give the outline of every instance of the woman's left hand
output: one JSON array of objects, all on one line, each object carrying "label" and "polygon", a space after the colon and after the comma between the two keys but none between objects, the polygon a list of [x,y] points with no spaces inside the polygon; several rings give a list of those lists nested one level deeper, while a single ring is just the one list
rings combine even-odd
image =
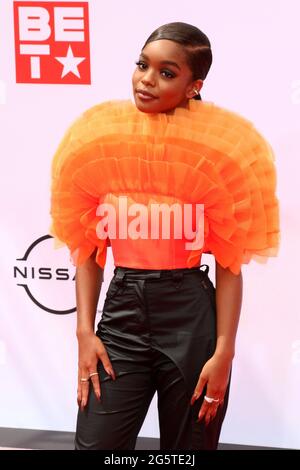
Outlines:
[{"label": "woman's left hand", "polygon": [[206,362],[201,372],[190,403],[193,405],[195,401],[202,395],[204,387],[206,386],[206,397],[216,400],[210,403],[204,399],[198,415],[199,420],[205,419],[205,424],[208,425],[211,420],[215,417],[219,406],[223,405],[225,395],[229,379],[232,360],[220,356],[214,355]]}]

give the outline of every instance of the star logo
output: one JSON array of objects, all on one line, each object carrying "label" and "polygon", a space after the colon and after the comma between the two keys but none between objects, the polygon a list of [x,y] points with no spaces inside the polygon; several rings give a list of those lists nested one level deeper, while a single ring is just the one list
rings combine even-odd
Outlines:
[{"label": "star logo", "polygon": [[67,54],[65,57],[55,57],[56,60],[60,62],[63,66],[63,68],[61,78],[65,77],[67,74],[72,73],[79,78],[80,78],[80,74],[78,69],[78,65],[84,61],[86,57],[75,57],[72,50],[71,46],[69,44]]},{"label": "star logo", "polygon": [[[78,85],[91,84],[90,44],[89,35],[89,6],[88,1],[71,0],[65,1],[52,1],[38,0],[32,1],[17,0],[12,2],[14,7],[15,52],[16,62],[16,83],[47,84],[59,84],[63,85],[72,84]],[[3,99],[3,93],[0,80],[0,106]]]}]

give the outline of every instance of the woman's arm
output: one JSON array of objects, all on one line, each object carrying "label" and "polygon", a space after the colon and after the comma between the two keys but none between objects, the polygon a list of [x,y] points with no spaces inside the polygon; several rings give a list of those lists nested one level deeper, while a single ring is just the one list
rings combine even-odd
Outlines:
[{"label": "woman's arm", "polygon": [[96,249],[91,256],[84,264],[76,268],[76,279],[75,283],[76,287],[77,322],[77,328],[76,332],[78,339],[83,335],[87,333],[94,333],[94,325],[97,306],[101,289],[101,284],[103,281],[103,269],[95,262]]},{"label": "woman's arm", "polygon": [[217,342],[215,354],[228,359],[232,360],[235,353],[235,342],[238,326],[242,302],[243,285],[242,272],[238,275],[233,274],[229,269],[223,269],[216,261],[216,298],[217,320]]},{"label": "woman's arm", "polygon": [[217,322],[217,339],[216,348],[213,356],[207,361],[202,370],[193,396],[191,400],[192,406],[195,401],[202,393],[206,384],[207,388],[206,395],[213,398],[219,398],[220,402],[208,403],[204,400],[199,413],[199,419],[205,418],[206,425],[214,417],[217,411],[218,405],[222,404],[228,383],[231,365],[235,352],[235,342],[238,326],[242,302],[243,283],[242,274],[236,275],[232,273],[229,269],[223,269],[216,261],[216,300]]},{"label": "woman's arm", "polygon": [[[97,372],[97,365],[100,358],[106,371],[115,380],[115,375],[112,366],[105,348],[101,340],[94,334],[94,326],[97,306],[101,289],[101,284],[103,281],[103,269],[99,267],[95,260],[95,251],[88,260],[76,269],[76,293],[77,315],[77,328],[76,332],[78,341],[79,352],[78,353],[78,378],[77,401],[82,410],[86,406],[88,399],[89,385],[89,381],[82,382],[80,378],[89,378],[90,374]],[[100,400],[101,392],[99,378],[96,374],[91,377],[96,398]]]}]

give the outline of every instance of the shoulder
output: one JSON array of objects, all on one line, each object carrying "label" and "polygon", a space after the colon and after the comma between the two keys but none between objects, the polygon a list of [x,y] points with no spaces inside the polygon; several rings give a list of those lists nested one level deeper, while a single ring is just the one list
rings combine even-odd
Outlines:
[{"label": "shoulder", "polygon": [[191,100],[191,117],[195,119],[199,119],[199,123],[203,122],[207,123],[207,127],[214,133],[219,133],[221,137],[225,137],[232,141],[235,145],[239,144],[263,148],[266,153],[272,153],[271,146],[264,136],[254,123],[243,115],[237,112],[218,105],[212,102]]},{"label": "shoulder", "polygon": [[191,112],[191,116],[196,118],[198,117],[203,120],[204,116],[209,123],[218,125],[231,126],[252,130],[254,126],[252,122],[244,116],[239,113],[218,105],[213,102],[206,101],[202,101],[191,100],[190,108]]},{"label": "shoulder", "polygon": [[97,125],[101,125],[106,124],[112,121],[117,118],[121,118],[124,116],[128,116],[129,114],[134,112],[135,108],[133,104],[130,100],[110,100],[108,101],[100,102],[84,110],[71,121],[68,128],[67,132],[70,133],[85,131],[94,123]]}]

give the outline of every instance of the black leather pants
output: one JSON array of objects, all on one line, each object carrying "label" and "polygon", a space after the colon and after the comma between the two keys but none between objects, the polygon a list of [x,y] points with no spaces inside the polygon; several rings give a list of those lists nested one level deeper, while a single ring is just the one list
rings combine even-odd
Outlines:
[{"label": "black leather pants", "polygon": [[213,450],[217,448],[220,433],[228,402],[229,385],[225,398],[224,405],[218,408],[217,416],[206,427],[203,421],[197,422],[198,413],[205,393],[191,406],[190,401],[203,366],[213,354],[215,347],[215,316],[216,311],[215,296],[215,289],[208,276],[208,266],[203,264],[200,268],[165,270],[150,270],[116,267],[106,295],[102,316],[96,333],[104,343],[116,374],[116,381],[112,380],[99,360],[98,369],[101,388],[101,401],[97,402],[91,385],[88,404],[84,411],[78,410],[77,426],[75,440],[75,449],[131,450],[135,448],[136,439],[142,425],[155,392],[157,392],[160,435],[160,449]]}]

